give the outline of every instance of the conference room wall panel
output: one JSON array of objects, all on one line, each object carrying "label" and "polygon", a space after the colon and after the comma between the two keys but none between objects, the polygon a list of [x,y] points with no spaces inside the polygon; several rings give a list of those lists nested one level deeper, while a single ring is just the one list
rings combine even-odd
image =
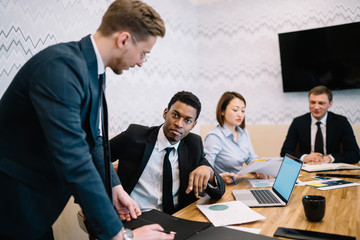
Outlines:
[{"label": "conference room wall panel", "polygon": [[[172,95],[181,90],[189,90],[198,95],[203,105],[203,109],[198,123],[215,123],[215,106],[223,91],[232,90],[242,93],[247,101],[247,122],[253,124],[279,124],[290,123],[292,118],[307,111],[307,93],[282,93],[280,58],[277,33],[360,21],[360,8],[357,0],[309,0],[297,1],[271,0],[233,0],[205,1],[173,0],[169,1],[155,0],[147,0],[164,18],[167,32],[164,39],[159,39],[150,55],[149,61],[141,68],[136,67],[118,76],[107,70],[107,94],[110,117],[110,136],[126,129],[130,123],[156,125],[163,122],[162,113]],[[31,1],[21,0],[12,1],[0,0],[0,97],[2,95],[21,66],[32,56],[44,48],[56,43],[77,40],[86,35],[95,32],[100,23],[102,15],[112,1],[108,0],[35,0]],[[360,112],[358,105],[360,98],[360,90],[334,91],[334,100],[333,111],[347,116],[351,123],[360,123]]]}]

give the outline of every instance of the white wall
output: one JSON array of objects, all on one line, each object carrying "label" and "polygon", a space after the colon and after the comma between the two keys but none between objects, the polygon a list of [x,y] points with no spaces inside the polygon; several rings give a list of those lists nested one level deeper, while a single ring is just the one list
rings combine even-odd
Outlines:
[{"label": "white wall", "polygon": [[[156,125],[162,123],[162,113],[173,93],[182,90],[189,90],[198,95],[203,105],[203,110],[200,117],[199,123],[215,123],[215,106],[223,91],[232,90],[242,93],[247,101],[247,122],[253,124],[275,124],[290,123],[292,118],[307,111],[307,93],[282,93],[280,60],[277,33],[360,21],[360,8],[357,0],[307,0],[297,1],[271,0],[218,0],[214,1],[176,0],[167,1],[155,0],[145,1],[153,6],[164,18],[167,30],[165,38],[158,41],[151,54],[151,59],[143,67],[126,72],[121,76],[115,76],[109,69],[107,73],[108,77],[107,94],[110,116],[110,136],[124,130],[131,123],[139,123],[149,125]],[[0,1],[0,97],[20,67],[33,55],[47,46],[60,42],[75,40],[95,31],[105,10],[112,1],[76,0],[58,1],[50,0],[16,1]],[[334,100],[333,111],[347,116],[351,123],[360,123],[360,111],[358,105],[360,98],[360,90],[334,91]]]},{"label": "white wall", "polygon": [[[293,93],[282,93],[282,86],[281,69],[278,37],[278,33],[294,31],[360,21],[360,3],[356,0],[303,0],[299,1],[293,0],[224,0],[198,6],[199,27],[198,39],[199,45],[199,79],[200,97],[204,105],[204,109],[201,118],[204,123],[216,123],[215,114],[216,103],[224,91],[231,90],[241,92],[247,101],[247,109],[246,122],[253,124],[277,124],[290,123],[293,118],[308,111],[307,92]],[[347,116],[352,123],[360,123],[360,90],[344,90],[342,91],[334,91],[334,104],[331,110],[337,113]]]},{"label": "white wall", "polygon": [[[110,136],[125,130],[130,123],[153,125],[162,123],[162,112],[173,94],[181,90],[189,90],[198,95],[203,105],[203,110],[200,116],[199,123],[215,123],[215,106],[221,94],[228,89],[242,93],[247,100],[247,122],[253,124],[277,124],[290,123],[292,118],[307,111],[307,93],[283,93],[282,89],[279,51],[277,33],[360,21],[359,0],[191,0],[145,0],[158,11],[165,21],[167,32],[164,39],[159,39],[152,52],[150,60],[142,68],[129,71],[120,76],[116,76],[109,70],[107,74],[107,94],[110,117]],[[94,33],[99,25],[103,14],[112,0],[26,0],[8,1],[0,0],[0,97],[2,95],[21,66],[32,56],[44,48],[55,43],[79,39],[87,34]],[[351,123],[360,123],[360,90],[334,91],[334,100],[333,111],[347,116]]]}]

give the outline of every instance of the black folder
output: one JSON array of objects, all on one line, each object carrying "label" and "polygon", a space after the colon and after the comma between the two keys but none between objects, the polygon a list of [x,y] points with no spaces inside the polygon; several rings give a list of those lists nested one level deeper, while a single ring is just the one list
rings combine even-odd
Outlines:
[{"label": "black folder", "polygon": [[203,239],[210,240],[228,240],[240,239],[255,240],[261,240],[276,239],[274,238],[268,237],[261,235],[231,229],[224,227],[214,227],[211,223],[207,222],[200,222],[187,220],[175,217],[157,210],[152,210],[147,212],[143,212],[141,216],[136,219],[129,222],[124,222],[124,225],[126,228],[133,229],[146,225],[156,223],[162,226],[165,231],[171,231],[176,232],[175,240],[182,240],[186,239],[193,240]]},{"label": "black folder", "polygon": [[130,229],[134,229],[145,225],[157,223],[163,227],[165,231],[171,231],[176,232],[175,240],[180,240],[187,239],[191,236],[213,225],[208,222],[200,222],[187,220],[175,217],[154,209],[147,212],[143,212],[138,218],[129,222],[124,222],[124,226]]}]

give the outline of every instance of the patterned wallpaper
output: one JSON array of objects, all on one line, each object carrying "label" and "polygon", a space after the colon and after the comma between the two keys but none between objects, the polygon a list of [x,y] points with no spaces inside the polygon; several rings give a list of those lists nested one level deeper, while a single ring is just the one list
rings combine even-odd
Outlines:
[{"label": "patterned wallpaper", "polygon": [[[203,4],[198,7],[199,29],[198,37],[199,45],[199,78],[200,96],[204,104],[204,109],[201,121],[216,123],[214,110],[218,100],[224,91],[231,90],[240,92],[247,101],[247,110],[246,115],[247,123],[256,124],[289,124],[293,118],[308,111],[307,92],[291,93],[283,93],[278,37],[278,33],[294,31],[360,21],[360,2],[355,0],[303,0],[299,1],[271,0],[230,0],[226,1],[219,1],[207,4]],[[360,89],[358,90],[350,90],[334,91],[334,104],[331,110],[337,113],[347,116],[352,123],[360,123]]]},{"label": "patterned wallpaper", "polygon": [[[277,33],[360,21],[360,9],[358,0],[305,0],[299,1],[271,0],[219,0],[210,2],[189,0],[146,0],[164,18],[167,30],[165,38],[159,39],[152,52],[150,60],[140,69],[136,68],[118,76],[107,70],[107,94],[110,118],[110,136],[124,130],[131,122],[149,125],[156,125],[163,122],[162,113],[172,95],[181,90],[189,90],[198,95],[203,105],[203,109],[198,123],[215,123],[215,106],[223,91],[232,90],[242,93],[247,101],[247,122],[253,124],[273,124],[290,123],[292,118],[307,111],[307,93],[282,93],[280,59]],[[88,34],[95,32],[100,23],[102,15],[112,0],[0,0],[0,97],[2,95],[18,70],[29,58],[42,49],[55,43],[76,40]],[[333,111],[347,116],[352,123],[360,123],[360,112],[359,108],[360,90],[334,91],[334,100]]]}]

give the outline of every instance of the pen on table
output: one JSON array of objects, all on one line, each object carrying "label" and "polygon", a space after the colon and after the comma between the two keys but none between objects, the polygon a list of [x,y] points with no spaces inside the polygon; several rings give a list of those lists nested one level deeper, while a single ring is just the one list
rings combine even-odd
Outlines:
[{"label": "pen on table", "polygon": [[[235,181],[234,177],[231,177],[235,185],[237,185],[236,181]],[[229,173],[232,173],[230,172],[232,171],[228,170]]]}]

